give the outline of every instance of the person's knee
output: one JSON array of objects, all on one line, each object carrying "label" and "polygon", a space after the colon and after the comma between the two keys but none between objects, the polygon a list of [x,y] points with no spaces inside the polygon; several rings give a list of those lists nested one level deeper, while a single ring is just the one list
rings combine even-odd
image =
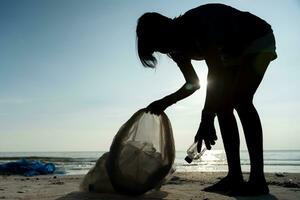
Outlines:
[{"label": "person's knee", "polygon": [[236,101],[234,105],[234,109],[239,113],[243,113],[248,111],[252,109],[254,107],[252,99],[245,99],[247,100]]}]

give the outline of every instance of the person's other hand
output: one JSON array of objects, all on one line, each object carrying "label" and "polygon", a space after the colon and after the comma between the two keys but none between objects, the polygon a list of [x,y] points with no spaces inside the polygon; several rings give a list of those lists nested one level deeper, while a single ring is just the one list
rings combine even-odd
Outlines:
[{"label": "person's other hand", "polygon": [[202,141],[204,141],[205,145],[208,150],[210,150],[212,145],[214,145],[216,140],[217,140],[216,131],[214,125],[214,115],[213,117],[211,116],[207,117],[203,115],[202,116],[202,120],[194,140],[196,142],[198,142],[197,147],[197,151],[200,152],[202,147]]},{"label": "person's other hand", "polygon": [[146,107],[146,112],[150,112],[151,114],[160,115],[169,105],[163,100],[158,100],[151,103],[151,104]]}]

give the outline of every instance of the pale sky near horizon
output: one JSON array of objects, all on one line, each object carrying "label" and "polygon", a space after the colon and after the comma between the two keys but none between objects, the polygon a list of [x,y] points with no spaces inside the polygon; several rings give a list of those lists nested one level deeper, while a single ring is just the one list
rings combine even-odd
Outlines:
[{"label": "pale sky near horizon", "polygon": [[[255,104],[260,114],[264,131],[264,149],[300,149],[300,96],[299,92],[300,80],[299,56],[300,52],[300,2],[296,0],[277,1],[271,0],[216,1],[142,0],[46,0],[42,1],[34,0],[0,0],[0,151],[91,151],[108,150],[114,136],[122,124],[137,110],[146,106],[153,101],[179,89],[185,81],[178,68],[170,59],[163,55],[159,56],[159,62],[156,70],[143,68],[137,57],[135,39],[135,28],[138,17],[147,12],[158,12],[173,18],[192,8],[208,3],[223,3],[244,11],[248,11],[264,19],[271,24],[276,38],[278,59],[271,63],[255,97]],[[204,100],[205,86],[196,93],[166,110],[172,124],[177,150],[185,150],[192,143],[199,124]],[[206,78],[207,68],[204,62],[192,62],[203,85]],[[223,149],[219,131],[216,149]],[[242,149],[246,149],[241,131]]]}]

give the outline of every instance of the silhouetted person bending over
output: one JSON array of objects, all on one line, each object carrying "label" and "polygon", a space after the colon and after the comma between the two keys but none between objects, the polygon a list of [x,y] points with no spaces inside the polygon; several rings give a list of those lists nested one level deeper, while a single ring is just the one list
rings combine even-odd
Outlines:
[{"label": "silhouetted person bending over", "polygon": [[[253,97],[259,85],[270,62],[276,58],[274,35],[270,25],[258,17],[248,12],[243,12],[229,6],[218,4],[207,4],[195,8],[176,18],[172,19],[157,13],[146,13],[139,18],[136,31],[137,35],[137,45],[139,58],[144,66],[154,68],[157,63],[153,52],[165,53],[175,62],[183,74],[186,82],[179,90],[165,97],[150,104],[147,108],[151,113],[160,114],[169,106],[191,95],[200,87],[198,78],[190,60],[205,60],[208,67],[208,79],[206,99],[202,113],[201,122],[195,138],[198,143],[198,150],[201,149],[202,141],[204,141],[207,149],[211,149],[217,139],[214,124],[214,119],[217,115],[226,154],[228,165],[228,175],[217,183],[204,189],[205,191],[230,193],[240,195],[249,195],[268,194],[269,190],[264,176],[263,165],[263,142],[261,122],[258,114],[253,104]],[[237,124],[233,112],[234,108],[237,112],[242,124],[250,157],[251,169],[248,183],[244,183],[240,163],[239,147],[240,143]]]}]

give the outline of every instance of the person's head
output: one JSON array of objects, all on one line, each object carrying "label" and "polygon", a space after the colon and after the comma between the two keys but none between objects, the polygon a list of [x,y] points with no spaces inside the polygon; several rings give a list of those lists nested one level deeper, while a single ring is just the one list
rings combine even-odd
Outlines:
[{"label": "person's head", "polygon": [[166,17],[158,13],[144,13],[138,20],[136,31],[137,41],[137,45],[138,55],[142,64],[146,67],[154,68],[157,62],[157,61],[153,54],[157,51],[163,53],[168,53],[170,50],[170,38],[172,19]]}]

